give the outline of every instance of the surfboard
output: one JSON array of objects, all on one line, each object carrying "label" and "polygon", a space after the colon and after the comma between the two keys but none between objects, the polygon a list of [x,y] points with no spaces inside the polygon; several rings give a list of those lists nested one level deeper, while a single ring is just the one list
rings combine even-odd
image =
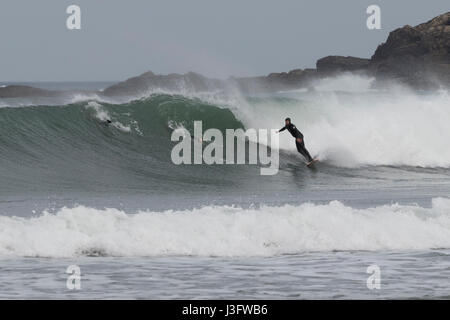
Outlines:
[{"label": "surfboard", "polygon": [[319,161],[319,159],[315,158],[311,161],[306,163],[307,168],[308,167],[310,167],[314,166],[315,163]]}]

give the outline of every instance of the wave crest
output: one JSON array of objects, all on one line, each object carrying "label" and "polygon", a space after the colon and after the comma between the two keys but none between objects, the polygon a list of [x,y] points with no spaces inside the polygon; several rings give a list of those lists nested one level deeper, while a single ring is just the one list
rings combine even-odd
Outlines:
[{"label": "wave crest", "polygon": [[365,209],[356,209],[335,201],[322,205],[308,203],[297,206],[266,207],[245,209],[227,206],[210,206],[192,210],[155,212],[146,211],[130,215],[117,209],[106,209],[102,210],[81,206],[73,208],[63,208],[55,214],[46,213],[35,218],[0,217],[0,256],[25,256],[70,257],[81,255],[136,256],[186,255],[211,256],[266,256],[298,253],[309,251],[354,250],[419,250],[437,248],[450,248],[450,199],[434,198],[430,209],[413,205],[388,205]]}]

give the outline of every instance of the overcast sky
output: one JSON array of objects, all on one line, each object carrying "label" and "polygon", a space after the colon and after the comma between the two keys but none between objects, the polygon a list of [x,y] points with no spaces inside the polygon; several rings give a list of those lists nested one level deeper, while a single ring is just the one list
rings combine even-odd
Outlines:
[{"label": "overcast sky", "polygon": [[[156,73],[184,73],[188,71],[195,71],[211,77],[225,78],[229,76],[260,75],[299,68],[314,67],[316,59],[329,55],[350,55],[369,58],[378,45],[386,39],[389,31],[407,24],[416,25],[450,10],[450,0],[415,1],[407,0],[342,0],[338,1],[310,0],[79,0],[0,0],[0,81],[48,81],[121,80],[151,70]],[[366,9],[371,3],[381,6],[382,30],[368,30],[366,26]],[[74,3],[81,7],[81,30],[67,30],[66,25],[66,7]]]}]

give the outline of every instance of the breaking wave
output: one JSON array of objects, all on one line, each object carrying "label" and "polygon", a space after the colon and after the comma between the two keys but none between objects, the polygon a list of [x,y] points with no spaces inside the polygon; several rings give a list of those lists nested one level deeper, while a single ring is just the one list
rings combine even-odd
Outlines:
[{"label": "breaking wave", "polygon": [[[316,84],[316,90],[309,92],[288,92],[267,96],[249,97],[235,96],[230,98],[218,97],[214,94],[200,97],[158,93],[139,100],[117,103],[95,100],[88,100],[60,106],[48,105],[0,108],[0,191],[14,193],[21,190],[52,189],[58,185],[78,189],[85,189],[98,184],[120,188],[147,190],[159,188],[172,190],[172,184],[194,185],[204,180],[207,185],[214,185],[219,181],[228,179],[233,166],[212,169],[217,180],[208,179],[199,169],[192,166],[175,166],[169,157],[174,143],[170,141],[171,132],[177,128],[185,128],[193,133],[193,121],[202,120],[204,129],[215,128],[220,130],[241,128],[278,129],[283,125],[283,119],[289,116],[305,136],[306,145],[313,156],[318,156],[332,174],[343,174],[336,167],[349,167],[382,166],[399,167],[450,168],[450,132],[448,128],[450,99],[448,92],[418,93],[399,88],[388,91],[368,90],[372,79],[345,75],[345,79],[328,79]],[[279,143],[274,145],[282,150],[280,157],[281,171],[286,164],[294,166],[302,159],[297,153],[292,137],[286,131],[279,135]],[[247,167],[239,169],[233,177],[245,177],[256,172]],[[354,81],[354,90],[350,92],[337,91],[335,82],[351,87]]]},{"label": "breaking wave", "polygon": [[[447,144],[450,139],[450,131],[448,125],[450,121],[450,96],[446,90],[434,94],[412,92],[401,88],[396,88],[391,91],[366,91],[371,80],[357,77],[352,79],[347,76],[344,82],[337,80],[340,85],[344,83],[363,82],[363,84],[354,83],[355,88],[362,88],[360,93],[339,92],[331,90],[336,87],[332,80],[326,80],[317,85],[318,91],[304,94],[293,93],[274,98],[255,98],[241,107],[237,114],[246,127],[261,128],[281,128],[284,118],[290,117],[305,136],[305,141],[309,150],[323,161],[335,166],[344,167],[373,166],[405,166],[450,168],[450,149]],[[284,133],[280,138],[279,148],[294,151],[295,147],[289,134]]]},{"label": "breaking wave", "polygon": [[315,251],[350,250],[418,250],[438,248],[450,248],[450,199],[434,198],[430,209],[414,205],[387,205],[365,209],[356,209],[335,201],[321,205],[308,203],[296,206],[266,207],[245,209],[227,206],[211,206],[191,210],[156,212],[142,211],[136,214],[128,214],[117,209],[97,209],[81,206],[70,208],[63,208],[55,214],[45,212],[38,217],[26,218],[0,216],[0,256],[71,257],[82,255],[123,256],[154,256],[177,255],[212,256],[267,256]]}]

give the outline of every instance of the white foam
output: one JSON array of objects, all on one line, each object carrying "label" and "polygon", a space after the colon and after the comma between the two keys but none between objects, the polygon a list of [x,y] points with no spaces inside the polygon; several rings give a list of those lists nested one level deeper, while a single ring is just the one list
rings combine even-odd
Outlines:
[{"label": "white foam", "polygon": [[[95,113],[95,117],[101,121],[106,122],[106,121],[111,119],[111,117],[109,113],[106,109],[104,109],[102,105],[95,101],[89,101],[86,106],[86,108],[90,108],[95,110],[96,114]],[[132,127],[123,125],[121,122],[117,121],[112,121],[111,125],[118,129],[119,130],[125,132],[131,132],[131,128]],[[142,133],[139,130],[138,133]]]},{"label": "white foam", "polygon": [[[351,167],[369,165],[382,165],[434,167],[450,167],[450,132],[449,128],[450,118],[450,96],[447,91],[442,90],[431,95],[414,93],[398,87],[391,91],[386,91],[346,94],[331,92],[318,92],[299,96],[297,100],[290,101],[270,99],[253,104],[240,102],[240,110],[236,114],[247,128],[271,128],[278,129],[284,125],[284,118],[289,117],[305,136],[306,145],[312,155],[317,155],[322,160],[338,166]],[[295,151],[295,145],[289,133],[280,133],[280,148]],[[361,78],[355,77],[356,87]],[[352,78],[346,78],[348,87]],[[366,82],[361,86],[366,88]]]},{"label": "white foam", "polygon": [[317,82],[313,86],[313,88],[318,91],[323,91],[327,92],[332,91],[355,92],[368,92],[373,90],[372,86],[376,78],[366,76],[349,73],[344,73],[336,76],[325,78]]},{"label": "white foam", "polygon": [[312,251],[349,250],[424,250],[434,248],[450,248],[450,199],[435,198],[430,209],[417,206],[389,205],[365,209],[354,209],[336,201],[323,205],[305,204],[297,206],[265,207],[258,209],[246,209],[224,206],[212,206],[199,209],[179,211],[126,213],[117,209],[100,210],[82,206],[61,209],[57,214],[45,213],[39,217],[27,218],[0,216],[0,256],[26,256],[71,257],[83,254],[99,254],[119,256],[191,255],[206,256],[265,256]]}]

